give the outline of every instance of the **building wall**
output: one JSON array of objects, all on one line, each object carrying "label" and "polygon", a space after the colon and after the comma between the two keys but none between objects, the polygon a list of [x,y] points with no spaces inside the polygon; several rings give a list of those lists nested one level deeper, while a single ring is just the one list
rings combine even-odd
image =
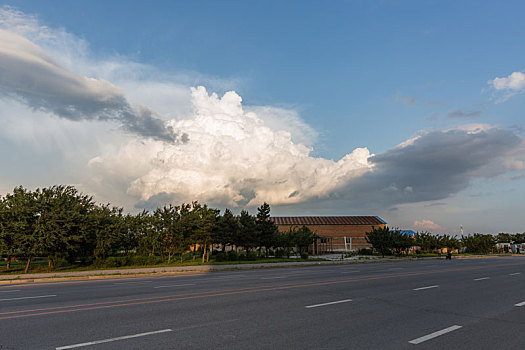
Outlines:
[{"label": "building wall", "polygon": [[[351,238],[351,244],[346,245],[346,250],[356,250],[371,247],[366,241],[366,233],[372,231],[373,227],[378,228],[385,228],[385,224],[380,225],[304,225],[320,236],[324,236],[331,237],[331,247],[322,247],[334,251],[345,251],[345,246],[344,237]],[[290,225],[278,225],[279,231],[284,232],[289,232],[291,227]],[[322,245],[320,241],[317,242]],[[295,226],[299,228],[300,226]]]}]

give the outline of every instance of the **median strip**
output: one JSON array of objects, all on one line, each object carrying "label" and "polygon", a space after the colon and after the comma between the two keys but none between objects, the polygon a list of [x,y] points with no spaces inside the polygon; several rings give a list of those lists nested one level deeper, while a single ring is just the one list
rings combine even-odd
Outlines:
[{"label": "median strip", "polygon": [[305,306],[305,308],[312,308],[325,306],[342,303],[350,302],[353,300],[349,299],[347,299],[345,300],[335,301],[326,303],[318,304],[313,305]]},{"label": "median strip", "polygon": [[10,298],[0,299],[0,301],[20,300],[27,299],[47,298],[50,297],[55,297],[58,295],[44,295],[40,296],[32,296],[24,297]]},{"label": "median strip", "polygon": [[163,333],[170,332],[172,332],[172,329],[164,329],[162,330],[154,331],[119,337],[100,340],[89,342],[82,343],[59,347],[56,348],[56,350],[61,350],[70,349],[88,346],[105,343],[112,342],[120,340],[124,340],[134,338],[146,336]]},{"label": "median strip", "polygon": [[432,339],[445,334],[456,330],[462,328],[462,326],[455,325],[429,334],[419,338],[409,341],[409,343],[414,344],[416,345],[421,343]]},{"label": "median strip", "polygon": [[440,286],[438,285],[433,285],[431,286],[421,287],[413,289],[415,291],[423,290],[427,289],[436,288]]}]

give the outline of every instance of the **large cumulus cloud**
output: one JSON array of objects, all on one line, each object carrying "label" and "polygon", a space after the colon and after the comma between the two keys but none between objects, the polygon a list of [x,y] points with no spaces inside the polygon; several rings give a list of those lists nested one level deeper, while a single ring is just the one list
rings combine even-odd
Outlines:
[{"label": "large cumulus cloud", "polygon": [[247,113],[243,108],[241,97],[233,91],[228,92],[221,98],[215,94],[209,95],[204,86],[192,89],[193,116],[180,120],[171,120],[168,125],[189,137],[183,144],[172,144],[159,141],[131,141],[115,154],[107,154],[90,160],[91,171],[111,173],[112,168],[120,166],[127,167],[131,158],[142,159],[134,167],[137,177],[128,184],[127,192],[144,201],[169,198],[181,201],[198,200],[231,206],[253,206],[265,201],[275,204],[298,203],[314,198],[326,197],[353,178],[361,175],[371,168],[368,159],[370,155],[366,148],[359,148],[337,161],[310,157],[312,149],[293,140],[292,133],[282,128],[273,129],[256,114],[257,108]]}]

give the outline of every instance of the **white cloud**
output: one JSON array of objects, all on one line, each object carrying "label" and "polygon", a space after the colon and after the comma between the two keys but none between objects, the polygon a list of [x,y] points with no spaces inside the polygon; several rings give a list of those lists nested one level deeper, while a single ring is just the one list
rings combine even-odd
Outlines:
[{"label": "white cloud", "polygon": [[[350,179],[371,170],[368,161],[370,155],[367,149],[359,148],[337,161],[311,157],[311,148],[293,141],[291,132],[267,125],[254,111],[244,111],[241,97],[231,90],[221,98],[215,94],[209,95],[204,87],[192,89],[194,113],[190,118],[168,121],[170,126],[188,136],[188,141],[180,145],[157,141],[131,141],[115,153],[107,153],[91,160],[91,170],[104,178],[112,174],[135,173],[137,177],[130,182],[127,193],[146,201],[156,196],[167,195],[180,201],[200,200],[205,202],[233,206],[253,206],[265,201],[275,204],[297,203],[316,197],[326,197]],[[263,109],[268,119],[272,120],[276,116],[268,116],[273,109]],[[130,170],[133,159],[141,159]]]},{"label": "white cloud", "polygon": [[519,90],[525,87],[525,74],[521,72],[512,72],[509,76],[501,78],[497,78],[488,82],[493,85],[496,90]]},{"label": "white cloud", "polygon": [[423,231],[440,232],[440,233],[445,231],[445,229],[431,220],[421,220],[419,221],[415,221],[412,225],[413,229],[417,231]]}]

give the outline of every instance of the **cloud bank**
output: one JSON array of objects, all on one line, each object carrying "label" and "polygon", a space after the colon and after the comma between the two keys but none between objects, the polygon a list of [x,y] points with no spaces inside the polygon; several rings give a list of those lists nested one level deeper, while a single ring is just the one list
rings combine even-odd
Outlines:
[{"label": "cloud bank", "polygon": [[[64,163],[64,172],[69,171],[67,181],[80,184],[82,190],[119,205],[152,208],[169,202],[176,203],[198,200],[217,206],[239,207],[256,206],[266,201],[283,210],[314,214],[338,212],[342,214],[356,208],[360,210],[390,208],[398,204],[437,200],[452,196],[467,188],[474,178],[495,177],[509,171],[524,171],[524,140],[511,131],[488,125],[470,125],[441,130],[424,130],[390,150],[372,156],[367,148],[357,148],[338,160],[311,156],[318,133],[302,120],[297,111],[273,106],[244,106],[238,93],[230,91],[220,96],[201,87],[191,88],[188,82],[197,80],[165,72],[118,57],[91,59],[86,43],[64,32],[42,27],[35,18],[0,8],[0,123],[0,145],[43,149],[53,157],[65,157],[54,164]],[[475,117],[478,113],[455,111],[450,117],[460,118]],[[497,81],[493,87],[517,87],[518,83]],[[38,161],[28,158],[30,164],[49,164],[45,158]],[[107,125],[116,125],[123,128],[109,131]],[[37,174],[46,168],[42,165],[31,173]],[[64,181],[52,174],[52,181]],[[216,87],[209,90],[231,90]]]},{"label": "cloud bank", "polygon": [[166,127],[164,121],[150,109],[144,106],[138,106],[132,107],[119,89],[107,81],[100,79],[91,78],[73,73],[63,68],[40,47],[24,37],[15,33],[0,29],[0,96],[4,98],[16,99],[34,109],[52,113],[57,116],[71,120],[115,120],[120,122],[125,130],[144,136],[173,141],[179,136],[171,129]]}]

